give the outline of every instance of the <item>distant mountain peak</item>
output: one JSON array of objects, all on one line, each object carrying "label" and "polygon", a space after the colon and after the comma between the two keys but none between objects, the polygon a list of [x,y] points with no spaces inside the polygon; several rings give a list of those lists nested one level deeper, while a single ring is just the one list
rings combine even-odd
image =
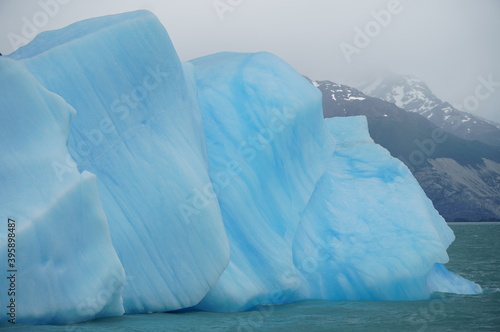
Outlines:
[{"label": "distant mountain peak", "polygon": [[424,114],[443,102],[435,96],[425,82],[412,75],[400,75],[392,74],[385,78],[380,76],[373,80],[362,83],[359,87],[365,94],[379,98],[393,103],[399,107],[412,112],[416,112]]},{"label": "distant mountain peak", "polygon": [[[370,135],[376,143],[381,145],[407,165],[442,216],[448,221],[467,220],[471,221],[488,220],[500,220],[500,154],[498,148],[478,142],[463,139],[451,134],[443,136],[444,140],[435,136],[435,132],[442,133],[429,119],[417,112],[408,112],[387,101],[365,95],[357,89],[328,81],[311,81],[322,93],[324,114],[325,118],[363,115],[367,117]],[[417,78],[413,77],[395,80],[393,76],[391,81],[385,80],[389,92],[395,87],[404,91],[412,88],[415,94],[402,94],[401,102],[415,102],[420,100],[419,90],[427,97],[433,96],[426,84]],[[452,126],[469,129],[476,119],[467,114],[460,113],[448,103],[439,101],[439,108]],[[380,86],[385,79],[380,78],[371,82],[373,86]]]},{"label": "distant mountain peak", "polygon": [[459,137],[469,140],[476,140],[494,146],[500,146],[500,129],[498,125],[469,113],[465,112],[459,110],[449,103],[441,100],[434,94],[425,82],[413,75],[404,75],[388,74],[386,77],[378,75],[374,79],[358,84],[358,88],[367,95],[381,99],[390,102],[407,111],[419,113],[438,126],[442,128],[446,131]]},{"label": "distant mountain peak", "polygon": [[322,90],[329,90],[331,94],[331,98],[334,100],[342,100],[346,101],[359,100],[366,100],[366,95],[360,91],[354,88],[344,85],[325,80],[326,81],[312,81],[312,84],[316,87],[322,87]]}]

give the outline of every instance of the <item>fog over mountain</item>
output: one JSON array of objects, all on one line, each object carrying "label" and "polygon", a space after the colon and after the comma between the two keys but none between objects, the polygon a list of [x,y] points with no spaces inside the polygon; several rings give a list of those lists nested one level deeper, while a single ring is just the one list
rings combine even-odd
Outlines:
[{"label": "fog over mountain", "polygon": [[[289,62],[296,70],[316,80],[326,79],[355,86],[359,82],[381,72],[391,72],[414,75],[425,81],[436,94],[456,107],[497,122],[500,122],[500,51],[498,36],[500,29],[500,2],[496,0],[471,1],[467,0],[416,1],[378,0],[318,0],[314,1],[296,0],[281,1],[275,0],[189,0],[145,1],[131,0],[90,1],[72,0],[0,0],[0,53],[7,54],[18,48],[21,42],[31,40],[37,32],[63,27],[76,21],[92,17],[139,9],[148,9],[158,16],[169,32],[182,61],[221,51],[233,51],[244,52],[269,51]],[[493,82],[489,90],[479,87],[485,79]]]}]

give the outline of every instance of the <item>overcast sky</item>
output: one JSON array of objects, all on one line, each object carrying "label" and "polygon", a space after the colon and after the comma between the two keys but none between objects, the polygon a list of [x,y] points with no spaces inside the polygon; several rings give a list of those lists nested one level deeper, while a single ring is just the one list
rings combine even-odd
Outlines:
[{"label": "overcast sky", "polygon": [[[0,52],[7,54],[18,48],[12,40],[14,35],[27,40],[33,39],[26,23],[38,23],[40,31],[59,28],[83,19],[138,9],[148,9],[157,15],[166,28],[182,60],[186,61],[201,56],[222,51],[254,52],[267,51],[276,54],[292,65],[297,71],[314,79],[328,79],[339,83],[352,84],[361,81],[369,71],[390,71],[401,74],[413,74],[426,82],[438,97],[457,106],[470,96],[474,96],[477,86],[481,84],[480,77],[497,83],[480,91],[489,93],[488,98],[479,101],[479,106],[473,113],[500,123],[500,0],[401,0],[399,6],[395,0],[148,0],[0,0]],[[384,27],[376,23],[373,14],[382,12],[393,12]],[[366,40],[354,41],[357,28],[369,31],[371,35],[368,46]],[[57,3],[59,8],[42,4]],[[53,11],[52,17],[42,11]]]}]

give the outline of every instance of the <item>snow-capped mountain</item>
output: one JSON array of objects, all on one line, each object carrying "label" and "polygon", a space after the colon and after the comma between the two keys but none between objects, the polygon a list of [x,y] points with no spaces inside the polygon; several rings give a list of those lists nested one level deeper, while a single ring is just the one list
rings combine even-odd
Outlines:
[{"label": "snow-capped mountain", "polygon": [[419,113],[447,132],[468,140],[476,140],[494,146],[500,146],[500,129],[498,125],[466,112],[460,111],[447,102],[445,102],[436,97],[427,85],[421,80],[413,76],[407,75],[405,76],[392,74],[384,77],[379,77],[373,80],[362,83],[358,87],[367,95],[379,98],[392,103],[407,111]]},{"label": "snow-capped mountain", "polygon": [[337,98],[344,101],[359,100],[365,100],[366,96],[358,90],[347,86],[328,81],[312,81],[313,85],[318,88],[320,85],[322,90],[330,90],[331,94],[331,100],[337,100]]},{"label": "snow-capped mountain", "polygon": [[[370,134],[374,141],[387,149],[393,156],[398,158],[408,166],[436,208],[447,221],[461,221],[500,220],[500,149],[480,142],[467,140],[443,132],[444,138],[436,142],[433,138],[440,129],[428,119],[417,112],[408,112],[389,102],[366,95],[354,88],[328,81],[316,81],[312,83],[321,91],[323,96],[323,110],[325,118],[348,116],[365,115],[368,119]],[[431,105],[436,99],[428,98],[426,104]],[[414,90],[415,95],[419,94]]]}]

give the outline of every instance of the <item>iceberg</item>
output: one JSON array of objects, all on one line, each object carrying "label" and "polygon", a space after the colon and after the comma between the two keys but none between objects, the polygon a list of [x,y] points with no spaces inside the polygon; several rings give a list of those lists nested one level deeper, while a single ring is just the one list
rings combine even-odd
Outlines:
[{"label": "iceberg", "polygon": [[52,166],[59,162],[74,165],[74,161],[67,155],[66,143],[70,129],[70,121],[75,111],[62,98],[43,87],[21,63],[6,58],[0,60],[0,81],[2,86],[0,120],[1,125],[0,138],[0,181],[2,188],[0,192],[0,213],[2,222],[0,247],[2,251],[2,276],[0,283],[3,291],[0,297],[1,306],[10,312],[6,319],[26,323],[62,323],[123,314],[122,291],[125,281],[125,273],[111,242],[107,220],[100,200],[95,176],[88,172],[74,172],[59,180]]},{"label": "iceberg", "polygon": [[[482,291],[479,286],[465,280],[459,283],[463,289],[453,287],[452,274],[442,264],[449,262],[446,250],[454,239],[453,233],[436,210],[406,166],[379,145],[375,144],[369,135],[367,120],[364,116],[326,119],[327,125],[336,142],[336,147],[328,168],[318,183],[308,205],[302,215],[302,220],[294,242],[294,261],[299,270],[296,279],[297,289],[303,298],[318,298],[332,300],[411,300],[428,298],[433,291],[448,291],[471,294]],[[434,273],[435,269],[448,273],[447,277],[443,278]]]},{"label": "iceberg", "polygon": [[0,186],[0,218],[16,228],[0,227],[0,251],[7,253],[15,238],[14,282],[4,277],[0,283],[4,290],[15,286],[15,296],[0,295],[0,305],[7,307],[13,298],[17,306],[12,311],[17,323],[60,324],[131,313],[161,312],[177,310],[240,311],[262,304],[284,303],[309,299],[350,300],[414,300],[428,297],[434,291],[478,293],[481,287],[446,270],[446,250],[455,237],[406,167],[370,139],[365,118],[322,119],[321,93],[284,61],[269,53],[220,53],[181,63],[165,29],[151,12],[137,11],[79,22],[62,29],[43,33],[14,53],[0,58],[0,129]]},{"label": "iceberg", "polygon": [[[69,154],[53,160],[57,166],[51,174],[62,180],[86,171],[94,174],[114,247],[127,276],[127,282],[123,289],[123,306],[126,313],[152,312],[174,310],[192,306],[198,303],[215,283],[228,263],[229,249],[217,200],[208,201],[202,212],[191,216],[189,225],[183,217],[183,210],[177,207],[193,193],[192,188],[212,186],[208,174],[206,147],[200,113],[197,103],[194,75],[189,64],[183,65],[178,58],[166,32],[155,16],[148,12],[135,12],[76,23],[64,29],[41,34],[36,40],[10,56],[34,76],[37,82],[56,95],[77,112],[72,119],[68,137],[58,143],[66,147]],[[54,180],[40,178],[40,186],[52,187]],[[23,140],[37,140],[37,133],[33,132]],[[66,157],[73,160],[77,167],[65,164]],[[9,108],[17,109],[14,103],[5,102]],[[31,206],[30,200],[18,204]],[[26,123],[27,131],[34,123]]]},{"label": "iceberg", "polygon": [[307,204],[317,182],[327,167],[333,144],[322,117],[321,96],[309,82],[280,59],[268,53],[246,54],[222,53],[193,60],[199,92],[199,100],[205,131],[212,183],[218,188],[217,194],[231,250],[231,261],[218,282],[196,308],[213,311],[236,311],[248,309],[262,303],[270,303],[277,289],[286,292],[291,287],[286,274],[295,271],[292,256],[293,237],[300,222],[300,214]]}]

